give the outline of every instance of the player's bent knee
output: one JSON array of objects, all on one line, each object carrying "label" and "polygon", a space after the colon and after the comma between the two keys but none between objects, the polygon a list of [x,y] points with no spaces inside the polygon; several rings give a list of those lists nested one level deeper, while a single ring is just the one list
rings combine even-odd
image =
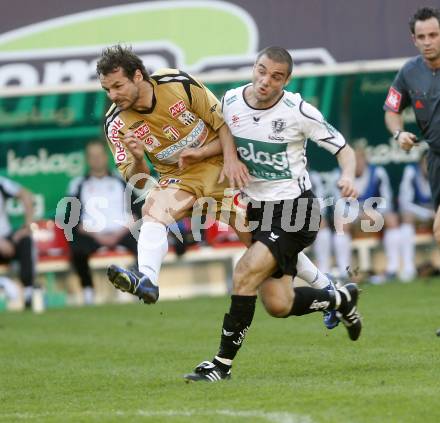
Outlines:
[{"label": "player's bent knee", "polygon": [[283,318],[289,315],[290,310],[291,306],[286,303],[281,301],[276,300],[274,301],[263,301],[263,304],[266,310],[270,316],[277,318]]},{"label": "player's bent knee", "polygon": [[173,223],[172,218],[168,215],[157,210],[152,210],[147,203],[142,208],[142,217],[144,221],[159,223],[166,225]]}]

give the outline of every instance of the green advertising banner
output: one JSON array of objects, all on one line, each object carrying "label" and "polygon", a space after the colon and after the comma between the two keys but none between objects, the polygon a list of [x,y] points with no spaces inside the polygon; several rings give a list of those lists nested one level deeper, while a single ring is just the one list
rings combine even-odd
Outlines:
[{"label": "green advertising banner", "polygon": [[[109,104],[103,91],[37,95],[0,98],[0,174],[15,180],[34,193],[37,218],[54,218],[58,201],[65,195],[70,179],[84,174],[86,170],[83,151],[88,140],[98,138],[103,139],[102,124],[105,112]],[[391,139],[384,125],[382,107],[388,88],[396,74],[392,72],[382,72],[354,73],[339,75],[311,76],[294,78],[288,86],[289,90],[301,93],[304,98],[318,108],[332,125],[339,129],[351,144],[361,141],[366,143],[370,162],[383,165],[389,170],[394,190],[396,191],[404,164],[417,160],[420,151],[415,150],[410,154],[401,151]],[[308,147],[309,167],[325,174],[335,168],[338,163],[325,152],[310,141]],[[209,83],[208,86],[220,99],[227,90],[249,81],[236,81],[225,83]],[[410,112],[404,115],[406,127],[417,133],[414,116]],[[8,211],[13,215],[20,215],[20,206],[9,202]]]}]

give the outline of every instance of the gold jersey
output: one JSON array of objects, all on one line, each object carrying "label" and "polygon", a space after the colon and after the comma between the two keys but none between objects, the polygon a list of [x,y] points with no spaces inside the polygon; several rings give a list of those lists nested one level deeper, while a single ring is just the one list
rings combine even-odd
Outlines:
[{"label": "gold jersey", "polygon": [[187,73],[174,69],[163,69],[151,75],[149,82],[153,85],[154,90],[152,107],[148,112],[142,113],[132,110],[120,110],[114,103],[107,112],[104,127],[107,140],[113,154],[116,165],[123,177],[127,179],[126,171],[133,158],[129,151],[125,148],[120,139],[127,131],[132,131],[143,142],[145,151],[156,170],[163,175],[169,175],[175,173],[178,168],[178,161],[180,153],[186,148],[198,148],[210,142],[217,137],[217,131],[224,123],[220,102],[205,86]]}]

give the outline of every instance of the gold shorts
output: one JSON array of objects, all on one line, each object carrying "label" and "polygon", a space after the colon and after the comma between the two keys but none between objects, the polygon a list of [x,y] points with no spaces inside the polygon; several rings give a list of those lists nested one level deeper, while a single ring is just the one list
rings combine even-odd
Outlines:
[{"label": "gold shorts", "polygon": [[[236,194],[229,186],[229,182],[226,178],[222,183],[217,183],[223,167],[223,156],[214,156],[203,161],[192,165],[183,170],[161,175],[159,182],[159,187],[166,188],[177,188],[188,192],[194,195],[198,199],[198,204],[203,205],[203,214],[209,213],[215,215],[216,219],[220,219],[226,223],[231,223],[235,217],[235,209],[233,203],[233,199]],[[189,214],[196,210],[195,206]]]}]

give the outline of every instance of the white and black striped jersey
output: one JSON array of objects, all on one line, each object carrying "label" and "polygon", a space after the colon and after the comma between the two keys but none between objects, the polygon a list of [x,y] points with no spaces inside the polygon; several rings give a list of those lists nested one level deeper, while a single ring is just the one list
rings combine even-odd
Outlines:
[{"label": "white and black striped jersey", "polygon": [[225,120],[232,131],[240,158],[248,167],[251,177],[250,184],[243,190],[248,196],[259,201],[272,201],[297,198],[305,191],[311,188],[310,179],[307,170],[306,146],[308,138],[333,154],[337,154],[346,143],[344,137],[324,119],[321,113],[314,107],[302,99],[300,94],[285,91],[279,101],[269,109],[256,109],[251,107],[244,98],[244,91],[247,85],[226,92],[223,101],[223,112]]},{"label": "white and black striped jersey", "polygon": [[8,235],[12,232],[12,228],[9,219],[6,208],[6,199],[11,198],[17,197],[22,188],[19,184],[9,179],[0,176],[0,237],[4,237]]}]

